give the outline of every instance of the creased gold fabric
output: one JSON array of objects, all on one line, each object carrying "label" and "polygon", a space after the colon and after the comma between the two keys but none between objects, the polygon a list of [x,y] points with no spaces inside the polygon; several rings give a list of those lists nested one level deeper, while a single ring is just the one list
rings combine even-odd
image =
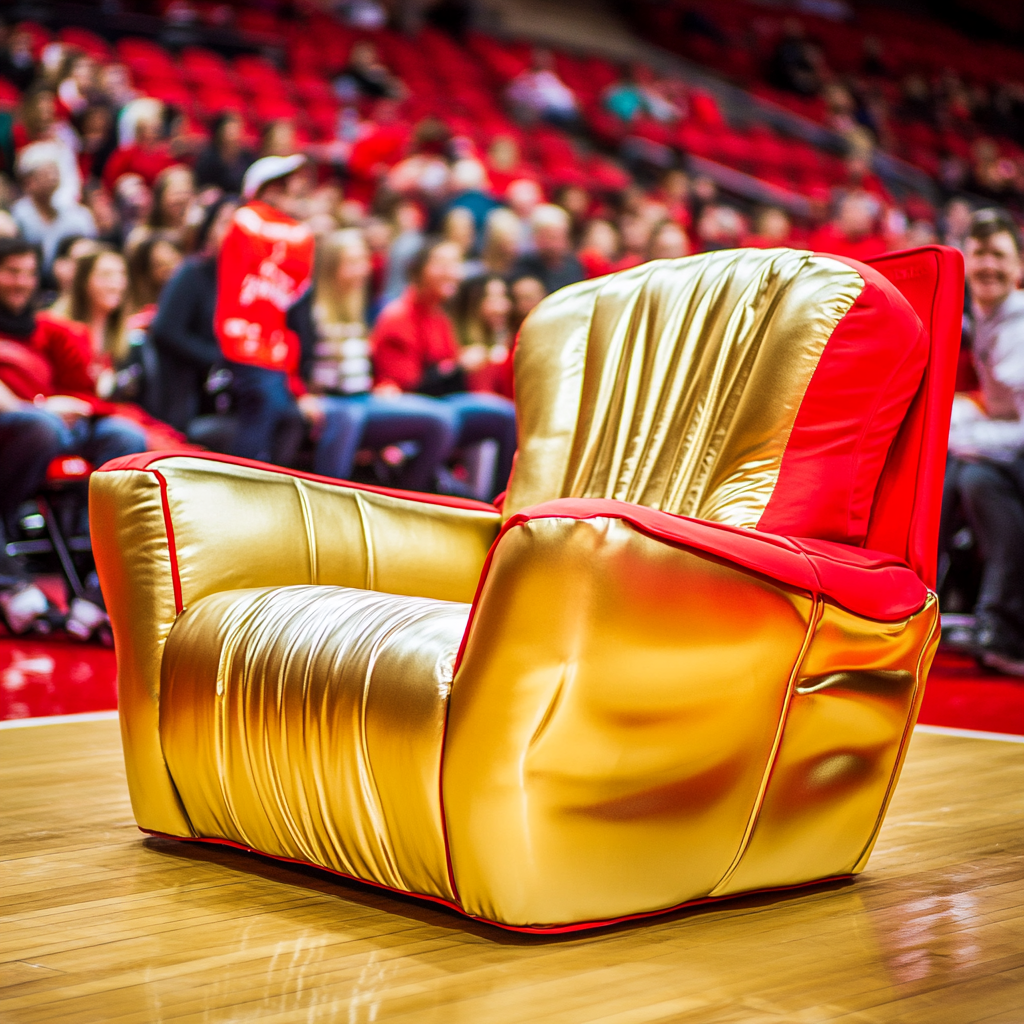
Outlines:
[{"label": "creased gold fabric", "polygon": [[94,555],[114,633],[117,661],[119,716],[128,786],[135,820],[145,828],[177,835],[191,835],[191,829],[166,764],[159,737],[159,712],[160,667],[166,638],[175,620],[176,612],[169,545],[165,530],[160,492],[155,477],[145,471],[125,471],[114,474],[93,474],[90,486],[90,525]]},{"label": "creased gold fabric", "polygon": [[226,838],[269,854],[303,860],[396,888],[451,899],[440,809],[440,754],[453,664],[469,613],[469,605],[328,586],[294,586],[221,592],[199,601],[181,616],[171,632],[164,661],[160,734],[168,763],[196,834]]},{"label": "creased gold fabric", "polygon": [[616,520],[540,520],[515,527],[499,543],[453,687],[442,780],[455,884],[466,910],[490,919],[535,926],[603,919],[663,908],[692,899],[849,873],[862,863],[898,768],[911,709],[928,664],[920,655],[936,626],[934,602],[906,622],[880,625],[703,556],[663,544]]},{"label": "creased gold fabric", "polygon": [[[123,737],[133,807],[140,826],[176,835],[222,838],[401,889],[455,901],[469,913],[514,926],[550,927],[660,910],[691,900],[813,880],[863,869],[895,784],[938,634],[935,598],[902,623],[869,622],[815,595],[650,536],[614,517],[534,519],[512,526],[498,542],[471,622],[470,605],[501,519],[496,511],[447,507],[177,455],[142,469],[96,473],[91,484],[93,543],[116,634]],[[557,292],[529,318],[516,355],[520,448],[504,516],[553,497],[609,497],[739,526],[754,527],[774,488],[789,432],[829,334],[860,293],[861,276],[828,257],[777,250],[720,253],[652,264]],[[450,672],[469,620],[464,656],[453,681]]]},{"label": "creased gold fabric", "polygon": [[504,510],[506,518],[525,507],[557,497],[612,498],[709,520],[754,528],[771,496],[797,411],[830,334],[860,294],[864,283],[854,269],[829,258],[791,249],[722,251],[678,260],[659,261],[564,289],[540,305],[525,323],[517,346],[515,374],[520,447]]},{"label": "creased gold fabric", "polygon": [[[223,590],[321,583],[456,601],[472,601],[486,553],[501,524],[497,511],[454,508],[301,479],[265,470],[183,456],[161,459],[155,467],[165,482],[184,607]],[[113,624],[118,663],[119,706],[128,782],[136,821],[146,829],[186,836],[192,831],[165,763],[159,735],[161,662],[164,644],[176,616],[170,540],[165,525],[159,477],[149,470],[94,473],[90,486],[90,521],[97,567]]]}]

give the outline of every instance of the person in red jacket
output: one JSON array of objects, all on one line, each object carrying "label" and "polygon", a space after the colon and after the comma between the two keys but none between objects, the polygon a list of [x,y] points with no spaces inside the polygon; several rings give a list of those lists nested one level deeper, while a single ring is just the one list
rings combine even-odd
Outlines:
[{"label": "person in red jacket", "polygon": [[516,426],[514,404],[500,395],[467,392],[467,371],[475,368],[467,360],[476,354],[470,349],[460,350],[452,324],[443,308],[455,295],[460,282],[462,254],[456,243],[440,240],[427,241],[409,265],[410,285],[401,297],[388,304],[377,319],[371,338],[375,375],[375,391],[393,390],[437,396],[452,416],[457,447],[494,439],[499,447],[490,497],[504,490],[511,471],[516,445]]},{"label": "person in red jacket", "polygon": [[834,220],[812,233],[808,243],[809,248],[815,251],[863,261],[886,252],[886,244],[878,230],[877,224],[880,208],[877,199],[865,192],[853,192],[843,197],[839,204]]},{"label": "person in red jacket", "polygon": [[133,422],[103,412],[105,404],[96,398],[90,370],[89,338],[85,329],[47,313],[35,313],[31,305],[39,287],[39,263],[36,248],[22,239],[4,238],[0,240],[0,616],[14,632],[23,632],[48,613],[48,603],[40,590],[34,586],[18,563],[4,554],[3,522],[24,501],[40,490],[50,463],[58,455],[79,455],[96,466],[116,457],[146,450],[145,435]]},{"label": "person in red jacket", "polygon": [[262,157],[247,170],[243,183],[243,197],[248,201],[235,212],[218,258],[218,294],[213,327],[232,376],[238,422],[234,455],[271,462],[275,438],[282,429],[291,429],[302,420],[293,389],[304,390],[297,383],[300,358],[300,339],[288,315],[308,298],[313,264],[314,238],[309,228],[292,217],[297,172],[306,162],[304,155]]}]

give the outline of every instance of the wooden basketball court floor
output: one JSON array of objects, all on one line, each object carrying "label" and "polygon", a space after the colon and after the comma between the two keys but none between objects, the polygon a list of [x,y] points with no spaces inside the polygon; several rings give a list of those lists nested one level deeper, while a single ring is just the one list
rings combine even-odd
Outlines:
[{"label": "wooden basketball court floor", "polygon": [[0,730],[0,1022],[150,1023],[155,1022],[398,1022],[436,1024],[767,1024],[841,1021],[850,1024],[1021,1024],[1024,1015],[1024,744],[921,732],[915,735],[899,789],[867,872],[854,882],[797,893],[750,898],[590,934],[548,940],[510,935],[439,910],[240,853],[146,838],[134,828],[125,787],[116,721],[102,720]]}]

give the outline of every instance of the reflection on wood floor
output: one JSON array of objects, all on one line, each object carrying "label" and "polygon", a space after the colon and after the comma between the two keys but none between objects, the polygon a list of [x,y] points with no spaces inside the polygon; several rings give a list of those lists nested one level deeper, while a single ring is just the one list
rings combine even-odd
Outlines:
[{"label": "reflection on wood floor", "polygon": [[35,1022],[346,1022],[594,1024],[808,1024],[836,1020],[854,1024],[1020,1024],[1024,1012],[1024,745],[918,733],[869,870],[855,882],[801,893],[736,901],[589,935],[547,940],[512,936],[436,909],[235,852],[144,838],[134,827],[123,779],[117,722],[101,720],[0,732],[0,1019],[7,1024]]}]

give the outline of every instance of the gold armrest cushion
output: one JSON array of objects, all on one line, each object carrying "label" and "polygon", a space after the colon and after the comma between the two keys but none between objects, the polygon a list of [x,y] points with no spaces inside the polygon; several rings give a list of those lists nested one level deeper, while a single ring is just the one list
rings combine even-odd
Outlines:
[{"label": "gold armrest cushion", "polygon": [[[512,519],[494,547],[453,680],[442,771],[446,829],[457,896],[467,913],[519,926],[548,928],[663,910],[690,901],[852,873],[863,867],[901,763],[938,633],[934,594],[883,623],[848,611],[814,588],[793,585],[681,543],[668,543],[610,509],[605,515]],[[749,540],[798,564],[797,551],[750,531]]]},{"label": "gold armrest cushion", "polygon": [[240,462],[200,456],[153,453],[114,461],[92,476],[90,488],[90,522],[97,568],[112,624],[118,659],[119,708],[129,787],[138,824],[152,831],[188,836],[192,832],[167,769],[158,736],[161,665],[165,641],[178,613],[209,594],[255,587],[326,584],[462,602],[472,601],[486,554],[501,525],[498,511],[486,505],[366,488]]}]

